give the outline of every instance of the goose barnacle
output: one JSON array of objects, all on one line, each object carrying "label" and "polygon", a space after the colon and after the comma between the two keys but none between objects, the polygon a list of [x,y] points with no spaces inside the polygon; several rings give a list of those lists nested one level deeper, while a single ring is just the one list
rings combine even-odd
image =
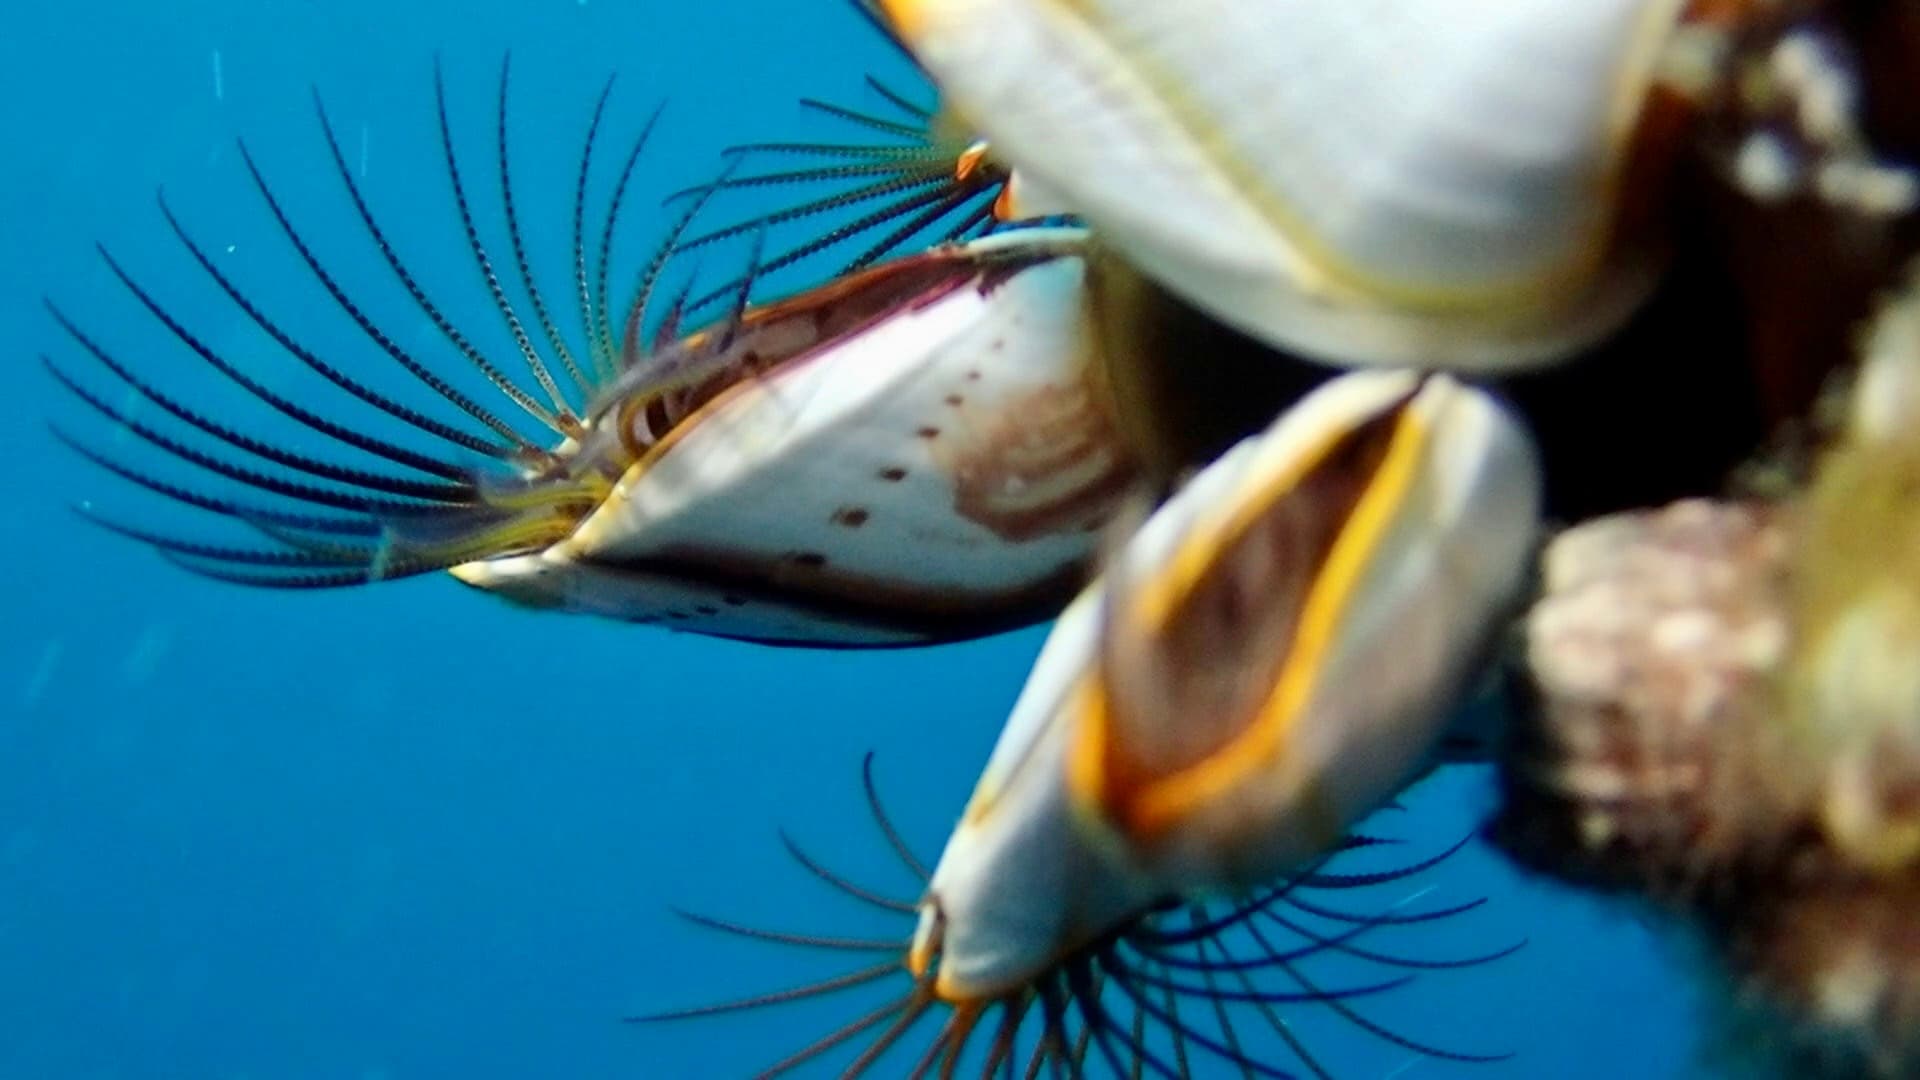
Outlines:
[{"label": "goose barnacle", "polygon": [[[1400,1047],[1454,1060],[1477,1058],[1394,1035],[1360,1015],[1349,1000],[1399,984],[1317,985],[1296,966],[1329,940],[1294,955],[1259,938],[1261,921],[1316,881],[1351,829],[1431,762],[1454,703],[1514,600],[1531,552],[1539,484],[1529,445],[1517,424],[1493,398],[1441,376],[1366,371],[1338,378],[1197,475],[1138,529],[1055,626],[919,902],[889,905],[919,920],[906,948],[769,933],[702,917],[722,931],[897,956],[856,973],[689,1014],[708,1015],[809,997],[905,974],[906,993],[809,1045],[771,1070],[780,1073],[865,1036],[849,1075],[871,1067],[934,1009],[948,1016],[921,1049],[914,1075],[959,1068],[970,1038],[998,1013],[982,1075],[1029,1057],[1029,1073],[1050,1061],[1078,1075],[1089,1046],[1114,1069],[1189,1076],[1189,1062],[1211,1057],[1252,1075],[1289,1075],[1242,1048],[1226,1006],[1316,1002]],[[1031,1053],[1017,1049],[1023,1016],[1037,1002],[1045,1022]],[[1260,986],[1250,972],[1288,977],[1295,991]],[[1254,934],[1247,957],[1225,942],[1243,930]],[[903,848],[875,801],[883,831]],[[1370,925],[1365,916],[1334,940]]]},{"label": "goose barnacle", "polygon": [[[229,581],[284,589],[347,586],[438,571],[519,602],[750,640],[828,645],[903,645],[975,635],[1051,616],[1080,585],[1098,533],[1131,480],[1131,460],[1114,433],[1096,356],[1082,328],[1083,234],[1068,229],[1008,231],[881,262],[772,304],[750,303],[750,291],[770,262],[759,230],[745,272],[718,292],[729,307],[702,330],[685,330],[702,308],[690,276],[670,301],[663,284],[699,210],[738,170],[738,162],[678,208],[622,319],[609,298],[614,250],[644,130],[610,169],[602,164],[608,92],[594,106],[571,189],[571,296],[540,286],[533,230],[516,211],[505,67],[494,116],[499,221],[490,250],[476,186],[461,166],[443,82],[435,69],[439,154],[456,218],[494,326],[469,327],[405,260],[322,108],[318,118],[355,227],[338,237],[301,223],[244,144],[241,153],[256,193],[327,314],[345,317],[346,340],[304,338],[302,313],[276,314],[162,198],[167,226],[281,369],[318,378],[317,391],[295,391],[154,286],[157,275],[107,253],[109,269],[153,320],[160,340],[135,339],[139,353],[183,349],[216,385],[188,391],[183,374],[147,375],[122,346],[55,306],[54,317],[120,389],[110,393],[49,360],[56,377],[119,429],[112,445],[69,438],[87,456],[149,491],[242,528],[252,539],[198,538],[82,509],[189,569]],[[390,328],[381,313],[390,299],[412,307],[430,324],[419,342]],[[369,279],[339,270],[355,232],[384,266]],[[589,195],[600,190],[608,209],[590,229]],[[381,276],[399,287],[378,297]]]},{"label": "goose barnacle", "polygon": [[[1025,213],[1075,212],[1144,272],[1211,314],[1281,348],[1330,363],[1504,371],[1566,358],[1603,339],[1639,307],[1661,276],[1674,246],[1675,189],[1687,162],[1703,163],[1754,199],[1772,202],[1803,192],[1861,219],[1905,212],[1916,198],[1913,172],[1874,158],[1860,136],[1852,76],[1814,4],[1723,3],[1704,0],[1301,1],[1209,0],[1172,6],[1147,0],[885,0],[887,14],[957,108],[991,140]],[[1735,136],[1722,154],[1711,146],[1723,127]]]}]

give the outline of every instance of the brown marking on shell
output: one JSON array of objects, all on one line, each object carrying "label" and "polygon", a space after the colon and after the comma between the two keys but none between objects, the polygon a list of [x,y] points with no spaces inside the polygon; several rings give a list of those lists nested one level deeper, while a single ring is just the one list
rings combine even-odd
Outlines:
[{"label": "brown marking on shell", "polygon": [[953,435],[935,447],[936,460],[953,479],[955,511],[1001,538],[1015,544],[1050,535],[1079,531],[1088,519],[1106,520],[1134,481],[1135,469],[1104,406],[1089,386],[1077,383],[1048,386],[992,406],[967,405]]},{"label": "brown marking on shell", "polygon": [[[736,386],[792,364],[803,363],[898,313],[922,308],[970,284],[986,289],[1028,267],[1058,256],[1058,251],[998,251],[982,258],[961,247],[936,249],[864,270],[786,299],[749,309],[735,328],[709,327],[674,342],[664,342],[651,354],[636,357],[611,392],[618,398],[613,413],[629,453],[639,457],[648,445],[673,441],[688,418]],[[652,396],[648,384],[672,386],[677,376],[703,371],[692,383]],[[638,393],[645,412],[632,408],[631,398]],[[637,420],[646,434],[633,430]],[[724,340],[726,352],[715,351]]]},{"label": "brown marking on shell", "polygon": [[871,516],[871,512],[863,507],[850,506],[840,508],[833,514],[831,521],[835,524],[845,528],[856,529],[864,526]]},{"label": "brown marking on shell", "polygon": [[896,483],[903,481],[908,476],[908,470],[902,467],[892,466],[880,470],[876,475],[885,482]]},{"label": "brown marking on shell", "polygon": [[[748,310],[730,334],[715,326],[693,333],[678,341],[661,342],[655,352],[636,358],[613,392],[626,395],[613,412],[629,452],[638,457],[649,444],[667,443],[678,435],[685,420],[729,390],[792,363],[800,363],[820,354],[824,348],[865,330],[903,308],[937,300],[975,279],[981,268],[966,257],[940,251],[889,263],[791,298]],[[664,379],[670,387],[678,372],[706,372],[691,383],[654,396],[647,391],[651,379]],[[633,410],[634,400],[643,404],[643,410]],[[726,340],[724,353],[715,349]]]}]

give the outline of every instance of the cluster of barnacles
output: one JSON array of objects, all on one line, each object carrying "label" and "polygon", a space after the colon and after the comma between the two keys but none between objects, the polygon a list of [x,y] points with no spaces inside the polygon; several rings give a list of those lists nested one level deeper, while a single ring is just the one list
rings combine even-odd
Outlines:
[{"label": "cluster of barnacles", "polygon": [[[535,387],[524,387],[460,330],[399,260],[320,115],[356,219],[454,358],[492,385],[479,399],[403,348],[354,301],[246,158],[275,223],[368,344],[435,391],[437,415],[392,397],[294,339],[231,280],[168,209],[168,224],[215,284],[282,352],[385,418],[355,425],[251,379],[170,313],[118,262],[111,269],[179,343],[282,417],[380,464],[375,470],[249,437],[163,391],[57,310],[81,350],[176,424],[171,430],[54,371],[106,419],[242,494],[186,486],[83,448],[122,477],[254,535],[245,546],[108,523],[195,571],[242,584],[315,589],[440,570],[521,603],[784,645],[926,645],[1056,616],[1057,625],[922,899],[905,956],[859,976],[908,975],[907,996],[783,1062],[798,1066],[875,1031],[852,1071],[869,1068],[938,1004],[949,1008],[918,1069],[953,1071],[983,1015],[1001,1017],[988,1064],[1012,1065],[1030,1007],[1047,1015],[1031,1064],[1081,1067],[1090,1046],[1138,1072],[1209,1053],[1245,1073],[1274,1074],[1217,1029],[1167,1019],[1143,993],[1167,955],[1119,953],[1173,935],[1209,977],[1288,961],[1215,955],[1207,933],[1168,931],[1172,911],[1213,930],[1249,921],[1449,745],[1449,713],[1493,655],[1520,687],[1509,729],[1492,748],[1505,798],[1491,835],[1518,860],[1582,885],[1639,895],[1697,930],[1736,998],[1784,1024],[1787,1060],[1899,1076],[1920,1061],[1920,445],[1919,110],[1912,108],[1920,6],[1895,0],[1522,0],[1468,12],[1441,0],[1208,0],[1173,20],[1153,1],[887,0],[855,6],[934,77],[945,107],[926,110],[877,82],[892,114],[813,104],[896,144],[753,144],[686,199],[617,329],[606,294],[615,222],[644,134],[617,175],[597,248],[583,226],[605,94],[588,128],[572,210],[576,336],[543,303],[513,208],[503,71],[496,157],[516,280],[487,254],[438,97],[445,163],[468,245]],[[702,233],[692,221],[719,193],[786,183],[843,185],[832,193]],[[707,291],[656,292],[679,255],[738,238],[753,243],[746,273]],[[769,305],[751,302],[758,277],[849,242],[864,247],[828,283]],[[851,214],[800,244],[767,248],[770,234]],[[1105,1012],[1106,984],[1133,997],[1132,1033]],[[808,166],[755,173],[743,163],[797,153]],[[1201,905],[1222,895],[1254,897],[1217,921]],[[831,993],[845,978],[744,1003]],[[685,333],[715,300],[727,314]]]},{"label": "cluster of barnacles", "polygon": [[1829,5],[1830,26],[1877,27],[1878,41],[1787,33],[1734,69],[1729,185],[1751,201],[1748,220],[1785,220],[1777,260],[1800,257],[1831,279],[1794,294],[1811,275],[1760,268],[1745,281],[1757,313],[1758,347],[1802,356],[1775,385],[1795,381],[1800,405],[1774,421],[1767,443],[1727,477],[1721,491],[1584,520],[1553,537],[1542,555],[1539,596],[1521,623],[1511,664],[1520,702],[1501,770],[1504,804],[1489,832],[1516,859],[1577,885],[1636,898],[1688,932],[1728,1012],[1727,1063],[1804,1074],[1902,1076],[1920,1061],[1920,615],[1920,281],[1909,259],[1916,192],[1911,121],[1884,104],[1907,73],[1885,65],[1915,44],[1916,12],[1904,5]]},{"label": "cluster of barnacles", "polygon": [[1906,1075],[1920,1050],[1920,942],[1914,916],[1920,897],[1920,674],[1914,514],[1920,510],[1920,381],[1920,296],[1908,285],[1887,298],[1860,342],[1863,368],[1842,392],[1835,429],[1799,480],[1757,483],[1732,495],[1601,517],[1560,533],[1545,550],[1541,597],[1524,620],[1518,667],[1526,686],[1501,773],[1506,798],[1492,835],[1514,857],[1579,885],[1638,896],[1696,931],[1747,1039],[1793,1069],[1822,1068],[1841,1074]]}]

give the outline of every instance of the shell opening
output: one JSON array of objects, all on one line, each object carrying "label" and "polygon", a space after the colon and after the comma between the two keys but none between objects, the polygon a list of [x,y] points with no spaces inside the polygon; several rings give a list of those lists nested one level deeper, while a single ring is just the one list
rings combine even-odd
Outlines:
[{"label": "shell opening", "polygon": [[[1142,588],[1115,617],[1100,681],[1089,682],[1081,754],[1098,757],[1080,767],[1090,796],[1129,834],[1150,842],[1180,821],[1197,805],[1220,797],[1277,753],[1314,682],[1367,550],[1377,539],[1388,505],[1403,492],[1422,435],[1403,407],[1408,398],[1347,431],[1336,432],[1244,504],[1244,513],[1220,534],[1202,532],[1178,552],[1164,583]],[[1220,663],[1223,656],[1245,657],[1246,664]],[[1191,722],[1167,723],[1175,715]]]}]

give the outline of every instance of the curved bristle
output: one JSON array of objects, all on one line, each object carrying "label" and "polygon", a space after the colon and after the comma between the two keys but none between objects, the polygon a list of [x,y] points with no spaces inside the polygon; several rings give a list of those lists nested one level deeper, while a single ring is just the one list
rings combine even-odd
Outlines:
[{"label": "curved bristle", "polygon": [[[553,320],[532,271],[515,203],[509,147],[508,96],[510,61],[503,58],[495,119],[497,162],[503,215],[519,280],[550,347],[571,380],[574,391],[584,398],[591,396],[592,386]],[[551,391],[557,412],[577,425],[578,420],[566,398],[556,388]],[[547,370],[537,354],[528,345],[527,352],[536,374]]]},{"label": "curved bristle", "polygon": [[843,106],[813,98],[802,98],[799,103],[805,108],[879,132],[902,138],[915,143],[926,143],[932,138],[925,125],[911,125],[888,120],[884,118]]},{"label": "curved bristle", "polygon": [[[891,175],[886,179],[847,191],[838,192],[823,198],[791,206],[688,238],[679,245],[678,251],[684,253],[742,235],[757,233],[772,227],[894,195],[904,195],[935,188],[944,192],[948,181],[943,175],[916,171],[903,175]],[[712,185],[715,191],[723,185]]]},{"label": "curved bristle", "polygon": [[[1213,969],[1203,968],[1201,973],[1208,990],[1206,1000],[1222,1038],[1226,1059],[1236,1064],[1244,1077],[1250,1078],[1254,1075],[1248,1057],[1242,1049],[1238,1031],[1233,1022],[1232,1013],[1219,997]],[[1318,1063],[1268,1005],[1256,1004],[1259,1013],[1276,1026],[1295,1057],[1312,1072],[1319,1076]],[[1204,942],[1197,952],[1204,959],[1217,945],[1213,942]],[[1170,1013],[1174,1010],[1174,1002],[1178,1000],[1177,993],[1166,991]],[[1251,991],[1253,984],[1247,976],[1239,974],[1239,981]]]},{"label": "curved bristle", "polygon": [[1352,874],[1328,874],[1317,872],[1299,878],[1301,884],[1316,888],[1367,888],[1406,879],[1436,867],[1461,851],[1474,837],[1470,833],[1456,841],[1447,848],[1424,860],[1381,872]]},{"label": "curved bristle", "polygon": [[[446,483],[391,477],[329,462],[284,449],[242,433],[207,418],[151,387],[87,338],[75,331],[75,335],[89,352],[131,389],[175,418],[212,437],[263,460],[313,476],[354,487],[408,499],[450,504],[471,503],[477,491],[471,483]],[[84,398],[91,399],[75,380],[44,354],[40,362],[62,384]]]},{"label": "curved bristle", "polygon": [[[756,1080],[783,1075],[813,1060],[889,1019],[904,1018],[915,1003],[910,996],[888,1003],[834,1030],[756,1074]],[[857,1076],[861,1070],[851,1067],[843,1071],[844,1076]]]},{"label": "curved bristle", "polygon": [[930,180],[943,179],[942,160],[937,154],[926,155],[925,167],[917,170],[904,169],[894,161],[821,166],[731,177],[721,185],[698,185],[678,190],[665,197],[664,203],[672,204],[694,196],[710,187],[726,191],[815,182],[859,179],[880,176],[899,176],[911,171],[921,172]]},{"label": "curved bristle", "polygon": [[894,852],[909,871],[922,882],[930,880],[931,874],[922,861],[918,859],[893,824],[878,793],[874,775],[874,753],[870,750],[863,756],[862,769],[862,784],[870,812],[877,826]]},{"label": "curved bristle", "polygon": [[991,219],[994,210],[991,201],[977,202],[982,190],[962,184],[950,185],[942,197],[911,217],[854,258],[844,267],[844,272],[851,272],[866,268],[903,245],[906,241],[970,202],[976,202],[975,206],[945,238],[950,240],[968,234],[975,225],[983,224]]},{"label": "curved bristle", "polygon": [[[1141,971],[1125,967],[1115,953],[1103,953],[1100,961],[1114,971],[1124,971],[1132,978],[1149,986],[1191,996],[1199,996],[1215,992],[1223,1002],[1263,1002],[1269,1004],[1300,1004],[1323,1003],[1331,999],[1345,999],[1380,995],[1405,987],[1413,980],[1413,976],[1406,975],[1376,982],[1341,987],[1330,990],[1291,991],[1271,990],[1238,991],[1216,990],[1209,986],[1174,979],[1148,975]],[[1277,957],[1269,958],[1275,966],[1285,967],[1287,962]]]},{"label": "curved bristle", "polygon": [[[183,228],[161,192],[158,198],[160,210],[175,236],[218,286],[255,324],[285,350],[330,383],[414,429],[439,438],[459,448],[502,459],[509,453],[498,444],[439,422],[411,408],[364,386],[293,339],[237,288]],[[176,338],[211,365],[243,385],[255,384],[221,359],[154,298],[122,266],[103,245],[98,250],[111,271],[150,314],[163,323]]]},{"label": "curved bristle", "polygon": [[[1180,1025],[1174,1015],[1150,1000],[1134,983],[1134,973],[1116,974],[1112,981],[1141,1010],[1169,1028],[1179,1030],[1184,1038],[1221,1059],[1247,1072],[1277,1080],[1294,1080],[1294,1074],[1267,1064],[1246,1054],[1233,1044],[1217,1041],[1203,1032],[1188,1025]],[[1212,998],[1224,1004],[1234,999],[1222,991],[1215,991],[1222,996]],[[1245,999],[1267,1005],[1272,1003],[1261,998],[1251,996]]]},{"label": "curved bristle", "polygon": [[[628,310],[622,337],[619,364],[623,381],[648,359],[644,329],[653,296],[668,263],[683,250],[682,238],[713,195],[737,167],[737,159],[726,161],[719,176],[709,183],[672,224],[643,272]],[[627,389],[619,379],[602,389],[602,400],[622,397]]]},{"label": "curved bristle", "polygon": [[[1338,1013],[1345,1020],[1370,1034],[1399,1048],[1430,1057],[1466,1063],[1491,1063],[1511,1058],[1511,1053],[1478,1054],[1448,1050],[1409,1038],[1370,1020],[1347,1003],[1348,996],[1325,992],[1296,965],[1283,965],[1283,971],[1307,992],[1317,995],[1314,1000]],[[1247,931],[1259,946],[1270,955],[1278,951],[1256,925],[1248,924]]]},{"label": "curved bristle", "polygon": [[[1344,952],[1350,955],[1357,955],[1351,943],[1362,936],[1389,924],[1383,918],[1391,913],[1391,908],[1372,919],[1358,922],[1337,934],[1330,936],[1304,931],[1300,934],[1305,944],[1287,952],[1256,957],[1231,957],[1217,963],[1209,960],[1186,958],[1167,948],[1150,933],[1137,933],[1126,938],[1128,944],[1146,956],[1169,967],[1193,970],[1232,970],[1245,971],[1276,967],[1304,960],[1324,952]],[[1282,898],[1275,896],[1245,914],[1244,918],[1261,917],[1274,918],[1272,910]],[[1228,927],[1216,926],[1210,933],[1217,934]],[[1193,945],[1193,941],[1180,941],[1179,945]],[[1413,897],[1399,903],[1409,903]]]},{"label": "curved bristle", "polygon": [[[916,1024],[924,1017],[935,1001],[931,995],[922,993],[909,996],[905,1006],[893,1023],[871,1042],[867,1047],[844,1071],[845,1076],[863,1076]],[[770,1076],[785,1071],[785,1067],[777,1067],[762,1075]],[[807,1059],[815,1055],[808,1053]]]},{"label": "curved bristle", "polygon": [[174,555],[212,562],[300,570],[321,568],[364,567],[363,562],[348,555],[316,552],[240,548],[181,539],[123,524],[84,506],[75,506],[75,511],[96,525],[109,531]]},{"label": "curved bristle", "polygon": [[313,591],[355,587],[367,584],[372,580],[364,568],[330,573],[281,575],[244,573],[200,565],[161,549],[160,554],[180,569],[203,578],[252,588],[297,591]]},{"label": "curved bristle", "polygon": [[[189,334],[181,339],[220,374],[262,402],[301,426],[346,445],[402,466],[449,481],[466,482],[470,471],[438,458],[417,452],[338,423],[295,403],[248,376]],[[49,299],[42,302],[55,321],[87,350],[131,384],[141,385],[140,381],[114,359]],[[109,258],[109,265],[128,282],[118,265]],[[136,294],[146,301],[151,299],[136,287]]]},{"label": "curved bristle", "polygon": [[375,536],[381,531],[379,523],[367,518],[328,518],[245,505],[166,482],[110,458],[57,427],[51,428],[54,436],[83,458],[135,485],[180,503],[238,521],[250,523],[267,522],[287,527],[334,535]]},{"label": "curved bristle", "polygon": [[[271,412],[278,426],[250,430],[128,361],[49,299],[47,311],[73,342],[127,391],[122,405],[49,356],[41,359],[54,380],[114,428],[197,472],[179,482],[144,464],[137,469],[57,431],[79,454],[138,487],[183,506],[239,523],[267,537],[267,545],[238,544],[83,511],[115,534],[141,542],[196,575],[269,588],[331,588],[437,571],[471,561],[538,549],[561,539],[597,501],[606,484],[598,465],[574,461],[584,430],[571,398],[589,401],[598,386],[617,377],[607,326],[606,280],[619,207],[658,110],[627,154],[601,230],[597,266],[589,258],[586,221],[595,154],[611,98],[611,79],[596,97],[571,201],[573,288],[579,292],[582,344],[568,342],[538,280],[516,186],[510,138],[510,61],[503,60],[490,118],[503,230],[528,320],[522,320],[492,262],[459,160],[446,81],[436,58],[431,107],[452,210],[480,279],[482,301],[504,324],[535,392],[522,387],[475,344],[402,259],[372,208],[317,90],[312,103],[324,150],[353,224],[450,352],[516,408],[562,440],[551,450],[538,444],[500,412],[458,388],[454,374],[399,343],[356,293],[370,284],[340,276],[311,241],[324,230],[296,219],[246,142],[238,142],[240,161],[270,228],[304,267],[305,280],[351,323],[348,363],[298,339],[195,238],[162,191],[156,201],[166,229],[209,282],[284,354],[324,382],[321,400],[273,387],[215,349],[104,245],[96,245],[108,270],[175,343]],[[373,366],[400,369],[456,413],[452,423],[378,389],[375,373],[353,370],[370,359]],[[391,471],[294,443],[307,432],[404,471]],[[267,497],[260,505],[215,492],[222,481]],[[149,405],[165,417],[142,417],[135,407]],[[340,516],[310,513],[300,507],[325,507]],[[344,411],[372,408],[351,420]],[[435,440],[423,451],[408,443]],[[538,345],[526,328],[538,324]]]},{"label": "curved bristle", "polygon": [[[800,157],[814,160],[810,166],[745,175],[724,185],[726,190],[761,189],[776,185],[820,191],[687,239],[681,250],[699,248],[766,229],[825,221],[825,227],[790,240],[780,238],[762,269],[769,274],[867,237],[876,237],[836,267],[835,275],[854,272],[892,255],[980,236],[998,225],[996,211],[1011,174],[984,154],[982,144],[945,129],[937,109],[923,106],[869,74],[864,87],[880,101],[879,112],[812,97],[799,101],[804,110],[856,129],[872,141],[763,141],[734,145],[727,152],[737,157]],[[854,10],[908,59],[912,57],[877,6],[855,0]],[[735,285],[729,281],[692,304],[697,309]],[[851,221],[834,219],[860,210]]]},{"label": "curved bristle", "polygon": [[857,885],[825,868],[805,852],[786,830],[781,830],[779,836],[789,855],[817,878],[849,896],[880,909],[903,914],[913,914],[918,911],[915,904],[886,897]]},{"label": "curved bristle", "polygon": [[1405,925],[1447,919],[1476,909],[1488,903],[1487,897],[1478,897],[1452,906],[1411,913],[1394,913],[1372,916],[1346,911],[1302,898],[1296,893],[1290,893],[1283,898],[1286,905],[1327,920],[1354,923],[1376,923],[1380,925]]},{"label": "curved bristle", "polygon": [[[546,365],[534,348],[517,313],[505,293],[478,231],[465,190],[451,129],[442,67],[437,56],[434,67],[434,87],[436,116],[445,166],[455,207],[471,254],[496,308],[534,379],[547,397],[550,407],[538,406],[524,391],[513,395],[534,417],[562,436],[578,433],[579,426]],[[508,68],[503,60],[500,88],[501,107],[504,111]]]},{"label": "curved bristle", "polygon": [[594,267],[590,269],[587,255],[585,221],[588,189],[592,174],[592,165],[605,113],[616,79],[610,75],[596,100],[586,133],[575,178],[572,207],[572,251],[575,285],[582,331],[594,367],[593,388],[611,381],[618,376],[618,353],[612,340],[606,300],[613,242],[625,197],[637,163],[664,110],[664,103],[656,106],[637,136],[624,159],[609,201],[609,208],[602,221]]},{"label": "curved bristle", "polygon": [[[593,306],[596,310],[596,346],[604,355],[608,382],[617,377],[620,370],[620,345],[614,340],[611,329],[610,292],[608,283],[612,258],[612,245],[620,215],[638,161],[661,114],[664,105],[657,107],[624,159],[602,227],[598,254],[597,293]],[[669,244],[663,241],[658,250],[666,253]]]},{"label": "curved bristle", "polygon": [[173,438],[131,417],[84,387],[49,362],[46,369],[77,397],[123,429],[183,461],[243,485],[298,501],[371,516],[388,515],[397,517],[428,510],[439,504],[393,500],[324,488],[285,479],[232,463]]},{"label": "curved bristle", "polygon": [[930,120],[936,115],[934,110],[916,104],[877,78],[869,74],[863,78],[868,88],[908,116],[925,121]]},{"label": "curved bristle", "polygon": [[921,145],[897,146],[786,141],[737,144],[727,147],[725,153],[734,156],[753,154],[798,155],[877,162],[925,164],[945,160],[948,156],[937,148]]},{"label": "curved bristle", "polygon": [[736,936],[782,944],[789,944],[811,948],[846,951],[900,953],[904,950],[899,942],[787,933],[752,927],[681,909],[675,907],[674,914],[696,925]]},{"label": "curved bristle", "polygon": [[1365,924],[1337,935],[1329,936],[1321,935],[1302,923],[1288,918],[1269,908],[1262,911],[1262,916],[1287,931],[1311,943],[1312,948],[1323,947],[1357,959],[1384,966],[1415,970],[1435,971],[1460,969],[1486,965],[1516,953],[1528,944],[1525,939],[1492,951],[1460,957],[1440,958],[1411,957],[1367,948],[1353,944],[1352,939],[1369,926]]},{"label": "curved bristle", "polygon": [[[498,416],[478,404],[400,346],[394,338],[379,327],[349,295],[319,259],[278,200],[244,141],[237,144],[243,163],[276,223],[324,291],[379,349],[434,392],[524,451],[537,453],[539,449]],[[363,215],[362,221],[394,271],[431,321],[511,400],[535,418],[552,426],[551,421],[534,401],[497,371],[441,314],[439,308],[426,298],[411,274],[398,259],[363,203],[330,127],[326,129],[327,138],[341,174]]]},{"label": "curved bristle", "polygon": [[[906,214],[910,214],[931,204],[946,204],[949,212],[956,204],[950,203],[951,196],[944,184],[903,199],[788,249],[779,256],[762,261],[757,268],[761,275],[776,272]],[[692,300],[690,308],[697,310],[739,288],[743,279],[735,278]],[[878,257],[870,250],[860,256],[841,273],[851,272]],[[761,224],[757,219],[739,224],[738,229],[758,229]]]},{"label": "curved bristle", "polygon": [[889,961],[812,983],[715,1004],[648,1014],[638,1014],[625,1018],[628,1023],[647,1023],[715,1016],[804,1000],[861,985],[899,974],[902,969],[897,963]]},{"label": "curved bristle", "polygon": [[[1054,967],[1002,995],[957,1006],[942,1002],[933,989],[941,958],[918,977],[906,970],[907,943],[772,931],[683,912],[682,917],[731,936],[820,951],[896,953],[892,962],[753,997],[654,1016],[663,1019],[746,1012],[762,1006],[825,996],[894,975],[912,982],[910,990],[808,1042],[761,1075],[778,1075],[841,1050],[848,1055],[842,1075],[866,1075],[897,1054],[913,1064],[885,1066],[892,1075],[954,1077],[965,1063],[969,1076],[1189,1078],[1223,1067],[1232,1075],[1287,1080],[1297,1075],[1330,1080],[1331,1074],[1290,1017],[1301,1010],[1324,1010],[1364,1038],[1428,1058],[1474,1064],[1504,1057],[1443,1047],[1390,1028],[1360,1010],[1365,1001],[1404,990],[1425,975],[1493,963],[1525,943],[1465,957],[1422,958],[1396,950],[1358,947],[1356,939],[1472,911],[1485,901],[1413,910],[1431,890],[1419,889],[1374,912],[1358,916],[1301,899],[1302,892],[1325,889],[1347,893],[1399,883],[1453,855],[1461,844],[1391,869],[1352,874],[1327,872],[1331,861],[1399,845],[1391,836],[1358,835],[1323,858],[1218,914],[1204,902],[1169,901],[1099,940],[1061,956]],[[851,899],[895,916],[917,916],[920,908],[877,895],[822,867],[782,832],[781,839],[801,867]],[[862,759],[861,784],[876,833],[918,877],[925,869],[906,849],[878,794],[871,753]],[[1335,928],[1321,931],[1286,913],[1323,911]],[[1250,1040],[1241,1032],[1248,1020],[1268,1034]],[[921,1022],[936,1010],[946,1013],[936,1029]],[[1292,935],[1285,943],[1274,940],[1266,926]]]},{"label": "curved bristle", "polygon": [[859,16],[878,34],[891,44],[900,55],[918,64],[908,46],[875,0],[849,0],[850,5]]}]

